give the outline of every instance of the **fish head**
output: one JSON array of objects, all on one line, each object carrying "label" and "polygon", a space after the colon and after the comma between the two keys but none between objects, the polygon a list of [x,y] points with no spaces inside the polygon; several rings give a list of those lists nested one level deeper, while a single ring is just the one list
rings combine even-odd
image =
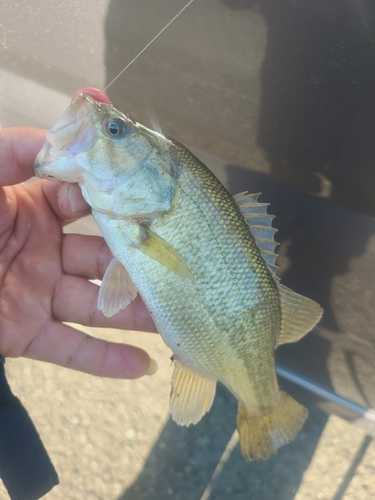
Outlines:
[{"label": "fish head", "polygon": [[170,210],[175,186],[175,175],[173,163],[168,152],[171,143],[163,136],[138,123],[129,116],[119,111],[109,102],[98,102],[87,93],[81,92],[76,95],[68,108],[48,133],[45,142],[34,163],[34,172],[37,177],[55,181],[77,182],[81,187],[84,198],[97,211],[121,217],[133,217],[142,218]]}]

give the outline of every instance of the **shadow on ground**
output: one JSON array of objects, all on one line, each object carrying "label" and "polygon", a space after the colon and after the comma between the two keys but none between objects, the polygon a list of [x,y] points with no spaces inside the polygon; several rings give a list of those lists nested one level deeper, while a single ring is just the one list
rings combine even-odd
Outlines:
[{"label": "shadow on ground", "polygon": [[[219,385],[216,398],[212,409],[199,424],[187,428],[178,426],[172,420],[168,421],[148,458],[140,475],[130,488],[121,495],[118,500],[153,500],[157,499],[200,500],[225,449],[234,431],[237,406],[235,399],[223,386]],[[292,500],[298,489],[302,476],[312,457],[327,419],[325,415],[317,410],[313,410],[303,429],[293,443],[282,448],[277,455],[266,461],[250,462],[243,460],[237,444],[213,487],[209,499],[222,500],[226,499],[241,500],[249,499],[256,500]]]}]

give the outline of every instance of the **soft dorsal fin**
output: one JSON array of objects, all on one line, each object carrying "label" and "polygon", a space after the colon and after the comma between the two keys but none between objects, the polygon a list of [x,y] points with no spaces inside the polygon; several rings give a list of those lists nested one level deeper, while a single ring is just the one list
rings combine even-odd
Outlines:
[{"label": "soft dorsal fin", "polygon": [[122,264],[114,257],[105,272],[99,292],[98,299],[98,309],[101,310],[106,317],[111,317],[119,311],[126,308],[137,295],[137,290],[128,273]]},{"label": "soft dorsal fin", "polygon": [[314,328],[321,317],[323,312],[322,308],[314,301],[296,293],[281,284],[279,279],[276,275],[277,266],[274,264],[277,256],[274,251],[278,244],[274,240],[274,235],[277,230],[271,227],[273,216],[267,214],[267,208],[268,204],[256,202],[261,193],[251,194],[244,192],[234,196],[242,214],[249,226],[255,241],[264,259],[276,282],[279,291],[281,310],[281,332],[276,345],[297,341]]},{"label": "soft dorsal fin", "polygon": [[278,288],[280,297],[281,311],[281,332],[276,345],[297,341],[310,331],[311,331],[321,318],[324,310],[314,301],[296,293],[290,289],[278,283]]},{"label": "soft dorsal fin", "polygon": [[185,278],[195,281],[195,278],[187,264],[174,248],[164,240],[147,228],[143,226],[142,228],[143,232],[142,238],[140,242],[136,247],[140,251],[157,261],[164,266],[172,271],[176,274]]},{"label": "soft dorsal fin", "polygon": [[277,256],[274,249],[280,244],[274,241],[274,235],[277,230],[271,226],[274,216],[267,214],[267,208],[269,204],[265,203],[259,203],[257,200],[261,193],[250,194],[247,192],[243,192],[233,196],[242,214],[249,226],[251,232],[265,262],[275,279],[277,279],[276,275],[277,267],[275,263]]}]

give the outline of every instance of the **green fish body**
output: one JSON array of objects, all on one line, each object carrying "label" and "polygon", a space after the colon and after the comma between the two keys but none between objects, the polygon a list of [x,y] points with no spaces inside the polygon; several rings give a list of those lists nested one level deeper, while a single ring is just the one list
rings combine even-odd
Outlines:
[{"label": "green fish body", "polygon": [[209,170],[185,147],[136,122],[110,105],[97,102],[85,94],[79,94],[47,136],[47,140],[35,163],[36,175],[51,179],[78,182],[114,258],[103,279],[98,302],[99,307],[108,317],[128,304],[138,291],[150,312],[163,339],[173,352],[174,368],[171,383],[170,411],[174,420],[183,426],[198,422],[212,405],[217,381],[222,382],[237,398],[239,406],[237,421],[241,450],[246,459],[265,458],[295,437],[307,416],[307,410],[279,388],[276,375],[274,350],[280,343],[295,341],[311,330],[320,318],[323,310],[315,303],[282,286],[275,275],[274,232],[265,204],[257,203],[257,195],[241,194],[233,198]]}]

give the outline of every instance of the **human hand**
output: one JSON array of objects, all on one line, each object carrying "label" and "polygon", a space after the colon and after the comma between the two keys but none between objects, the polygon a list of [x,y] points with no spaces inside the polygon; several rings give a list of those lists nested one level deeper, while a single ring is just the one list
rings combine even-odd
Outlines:
[{"label": "human hand", "polygon": [[66,223],[90,213],[89,207],[83,199],[77,185],[66,183],[61,184],[44,181],[20,184],[33,176],[33,162],[45,139],[45,131],[26,127],[0,130],[0,354],[5,357],[25,357],[49,362],[96,375],[119,378],[135,378],[143,375],[150,370],[150,359],[147,353],[136,347],[113,343],[91,337],[63,323],[68,321],[85,325],[152,331],[156,331],[152,320],[139,296],[128,307],[111,318],[107,318],[97,310],[97,286],[88,279],[101,279],[112,257],[102,237],[64,234],[61,229]]}]

